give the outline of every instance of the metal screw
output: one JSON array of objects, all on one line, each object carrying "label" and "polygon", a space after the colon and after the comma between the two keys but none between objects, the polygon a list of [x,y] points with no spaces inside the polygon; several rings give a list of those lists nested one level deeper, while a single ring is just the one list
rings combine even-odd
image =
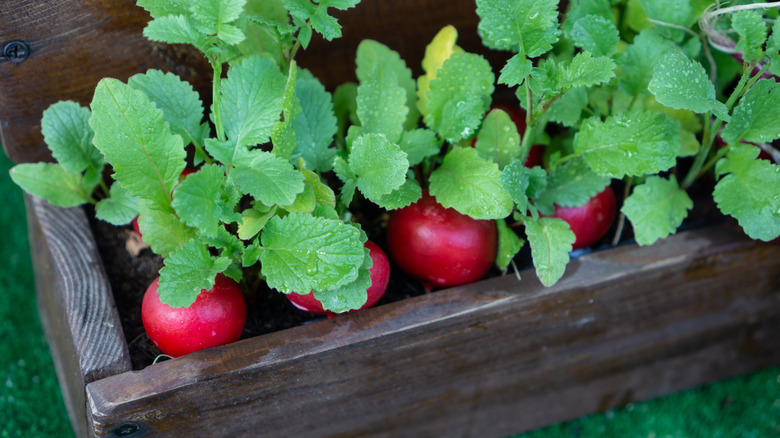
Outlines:
[{"label": "metal screw", "polygon": [[137,423],[133,422],[129,422],[121,424],[112,430],[113,435],[117,437],[125,437],[130,436],[141,430],[141,426]]},{"label": "metal screw", "polygon": [[30,53],[30,49],[28,45],[24,42],[19,40],[8,42],[8,43],[4,45],[3,50],[3,57],[9,60],[12,64],[17,65],[29,57]]}]

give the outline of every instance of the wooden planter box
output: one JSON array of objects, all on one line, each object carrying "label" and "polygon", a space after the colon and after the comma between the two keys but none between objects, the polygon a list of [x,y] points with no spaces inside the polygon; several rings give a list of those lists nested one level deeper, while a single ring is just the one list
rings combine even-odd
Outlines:
[{"label": "wooden planter box", "polygon": [[[522,283],[513,276],[496,278],[234,343],[133,371],[107,278],[83,209],[61,209],[28,196],[28,217],[40,311],[72,422],[78,436],[391,436],[503,436],[661,395],[780,363],[780,246],[750,241],[730,222],[681,233],[649,247],[627,245],[573,259],[563,279],[553,288],[543,288],[531,271],[522,272]],[[86,105],[97,80],[105,75],[123,78],[152,66],[177,70],[198,84],[205,78],[195,62],[150,45],[139,36],[145,19],[129,0],[12,0],[0,10],[0,43],[19,39],[28,42],[32,56],[16,65],[0,61],[0,127],[7,152],[17,162],[48,158],[40,137],[39,114],[57,99],[75,99]],[[377,39],[404,53],[411,66],[419,65],[423,45],[443,24],[452,23],[461,31],[460,44],[468,50],[477,50],[472,1],[442,2],[423,0],[390,3],[369,1],[344,16],[345,38],[325,59],[316,41],[305,56],[329,88],[351,71],[355,45],[363,36]]]}]

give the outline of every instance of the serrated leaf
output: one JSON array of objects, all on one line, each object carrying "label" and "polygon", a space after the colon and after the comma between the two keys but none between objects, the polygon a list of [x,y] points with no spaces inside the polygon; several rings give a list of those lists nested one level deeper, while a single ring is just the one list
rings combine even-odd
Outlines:
[{"label": "serrated leaf", "polygon": [[716,183],[713,198],[722,212],[736,218],[746,234],[752,238],[767,241],[772,240],[780,235],[780,166],[773,164],[766,160],[758,160],[759,149],[748,145],[733,145],[726,158],[719,160],[715,171],[719,175],[727,174]]},{"label": "serrated leaf", "polygon": [[283,0],[284,5],[290,12],[293,17],[303,22],[309,19],[313,29],[322,34],[325,39],[329,41],[341,37],[341,27],[336,19],[328,14],[328,8],[331,7],[341,10],[346,10],[356,5],[360,0],[321,0],[315,4],[308,0]]},{"label": "serrated leaf", "polygon": [[636,95],[646,90],[653,76],[653,70],[660,60],[667,54],[678,49],[675,44],[657,33],[654,29],[645,29],[637,35],[634,41],[618,59],[623,75],[619,83],[628,94]]},{"label": "serrated leaf", "polygon": [[557,218],[542,217],[537,220],[529,219],[525,220],[525,229],[531,249],[532,257],[536,273],[542,284],[549,287],[553,285],[562,277],[569,260],[569,253],[576,238],[569,226],[564,220]]},{"label": "serrated leaf", "polygon": [[253,243],[248,246],[247,247],[242,255],[241,260],[243,268],[250,267],[254,265],[258,260],[263,251],[256,239]]},{"label": "serrated leaf", "polygon": [[415,166],[427,158],[436,155],[440,152],[440,145],[438,140],[434,131],[422,128],[404,132],[399,145],[402,150],[407,153],[407,157],[410,166]]},{"label": "serrated leaf", "polygon": [[596,117],[585,120],[574,138],[574,151],[583,156],[589,167],[599,175],[615,178],[652,174],[667,170],[676,164],[676,160],[680,147],[680,123],[660,113],[633,111],[615,114],[603,122]]},{"label": "serrated leaf", "polygon": [[209,35],[213,35],[231,46],[239,43],[245,39],[245,35],[237,28],[229,24],[237,20],[244,11],[244,7],[247,0],[192,0],[190,7],[194,18],[198,20],[205,28],[205,33]]},{"label": "serrated leaf", "polygon": [[25,163],[14,166],[10,172],[11,179],[26,192],[32,195],[46,200],[52,204],[63,207],[71,207],[84,204],[90,201],[93,188],[86,186],[81,175],[68,172],[60,165],[52,163]]},{"label": "serrated leaf", "polygon": [[501,174],[496,163],[489,162],[479,157],[477,151],[472,148],[462,148],[453,150],[446,155],[442,164],[429,177],[429,191],[444,208],[452,208],[461,213],[476,219],[500,219],[509,215],[513,208],[514,204],[510,196],[503,188],[499,180]]},{"label": "serrated leaf", "polygon": [[518,53],[508,60],[506,65],[502,69],[498,81],[498,83],[513,87],[522,83],[523,83],[526,77],[531,74],[533,67],[533,63],[522,54]]},{"label": "serrated leaf", "polygon": [[317,174],[307,169],[301,168],[300,171],[304,177],[305,183],[313,188],[316,202],[319,205],[330,207],[335,207],[336,203],[334,191],[327,184],[323,182]]},{"label": "serrated leaf", "polygon": [[276,216],[266,224],[261,237],[261,243],[264,249],[260,257],[262,272],[270,287],[285,293],[293,292],[306,293],[311,290],[331,290],[348,284],[356,280],[364,260],[364,241],[358,229],[341,221],[321,218],[302,213],[291,213],[283,218]]},{"label": "serrated leaf", "polygon": [[405,129],[415,129],[420,115],[417,108],[416,83],[412,76],[412,72],[398,53],[376,41],[367,39],[362,41],[358,46],[356,58],[356,73],[358,80],[362,82],[369,79],[374,71],[386,71],[394,73],[397,84],[406,91],[406,105],[408,112],[404,125]]},{"label": "serrated leaf", "polygon": [[639,0],[648,17],[660,22],[677,26],[678,28],[670,26],[658,26],[656,30],[662,35],[679,43],[684,37],[686,33],[678,27],[687,28],[689,27],[693,10],[691,6],[690,0]]},{"label": "serrated leaf", "polygon": [[524,166],[522,162],[516,161],[505,168],[501,175],[499,180],[502,187],[510,196],[513,201],[517,204],[518,211],[525,212],[528,207],[528,198],[534,198],[544,191],[547,183],[547,173],[540,167],[535,167],[530,169]]},{"label": "serrated leaf", "polygon": [[400,86],[394,72],[383,69],[375,69],[366,79],[362,80],[357,90],[357,115],[364,133],[369,134],[384,134],[390,142],[396,143],[400,140],[409,110],[406,105],[407,99],[406,91]]},{"label": "serrated leaf", "polygon": [[601,84],[610,81],[615,75],[616,63],[608,57],[604,56],[594,57],[588,52],[580,52],[573,58],[571,62],[565,69],[564,76],[561,84],[561,88],[566,89],[580,87],[589,87]]},{"label": "serrated leaf", "polygon": [[229,202],[225,193],[225,172],[223,167],[219,165],[205,165],[197,172],[186,177],[175,189],[172,204],[177,214],[184,223],[198,229],[205,237],[215,237],[220,225],[220,218],[224,209],[234,207]]},{"label": "serrated leaf", "polygon": [[156,18],[149,22],[143,31],[143,35],[149,40],[174,44],[189,44],[202,49],[204,48],[202,43],[203,37],[197,30],[194,22],[189,16],[181,15],[168,15]]},{"label": "serrated leaf", "polygon": [[247,240],[252,238],[259,233],[271,217],[276,216],[277,207],[275,206],[265,211],[262,211],[256,207],[245,210],[242,214],[242,218],[241,223],[238,227],[238,237],[244,240]]},{"label": "serrated leaf", "polygon": [[208,290],[213,287],[216,276],[228,267],[230,260],[226,258],[214,258],[209,254],[208,249],[205,245],[195,240],[190,240],[168,256],[164,262],[165,266],[160,269],[160,275],[158,292],[161,302],[175,308],[182,307],[187,307],[194,303],[201,290]]},{"label": "serrated leaf", "polygon": [[116,181],[111,185],[109,197],[99,201],[96,205],[95,213],[97,218],[117,226],[129,224],[139,213],[139,199],[129,194],[122,186],[120,182]]},{"label": "serrated leaf", "polygon": [[250,195],[265,205],[289,205],[295,200],[296,196],[304,190],[303,176],[300,172],[296,171],[290,162],[269,152],[258,150],[253,150],[241,156],[234,163],[235,167],[228,176],[228,181],[238,187],[242,193]]},{"label": "serrated leaf", "polygon": [[147,10],[155,18],[168,15],[176,15],[189,13],[189,3],[184,0],[138,0],[137,5]]},{"label": "serrated leaf", "polygon": [[388,194],[381,196],[377,202],[377,205],[387,210],[393,210],[405,207],[417,201],[422,195],[422,190],[418,182],[412,179],[407,179],[401,187]]},{"label": "serrated leaf", "polygon": [[201,145],[204,137],[208,130],[208,125],[202,123],[203,115],[203,105],[198,94],[191,85],[172,73],[164,73],[158,70],[149,70],[144,74],[137,74],[128,79],[128,85],[145,93],[163,112],[165,120],[169,122],[172,134],[180,134],[187,144]]},{"label": "serrated leaf", "polygon": [[88,123],[91,114],[89,109],[81,106],[77,103],[72,101],[60,101],[45,109],[41,122],[41,129],[46,143],[56,161],[68,172],[76,174],[88,169],[99,171],[103,165],[103,158],[99,152],[92,143],[93,132]]},{"label": "serrated leaf", "polygon": [[668,180],[658,176],[648,177],[644,183],[635,187],[632,194],[626,199],[621,210],[632,223],[636,240],[639,245],[649,245],[675,232],[687,216],[688,212],[693,206],[693,202],[684,190],[679,187],[676,177],[672,174]]},{"label": "serrated leaf", "polygon": [[304,190],[300,193],[298,193],[295,199],[291,204],[283,206],[284,210],[291,212],[306,212],[311,213],[317,205],[316,197],[313,186],[304,181]]},{"label": "serrated leaf", "polygon": [[520,135],[516,126],[509,115],[504,111],[500,109],[494,109],[489,112],[485,118],[481,127],[477,134],[475,147],[479,155],[485,159],[497,163],[501,169],[518,159],[521,151],[520,146]]},{"label": "serrated leaf", "polygon": [[349,158],[349,167],[351,171],[357,178],[357,187],[366,198],[374,202],[378,202],[382,196],[389,194],[401,187],[406,180],[406,175],[409,165],[406,153],[401,150],[399,146],[390,142],[383,134],[368,134],[360,137],[353,142]]},{"label": "serrated leaf", "polygon": [[734,144],[740,139],[757,143],[770,142],[780,137],[780,89],[780,85],[773,80],[761,79],[751,88],[747,91],[733,110],[731,122],[727,124],[721,133],[722,138],[729,144]]},{"label": "serrated leaf", "polygon": [[449,142],[454,143],[472,136],[477,130],[491,102],[491,96],[494,89],[494,76],[488,62],[480,55],[465,53],[455,53],[447,59],[434,80],[430,84],[424,120],[427,126],[433,129]]},{"label": "serrated leaf", "polygon": [[618,30],[613,21],[604,17],[597,15],[588,15],[576,21],[573,25],[571,32],[575,45],[597,56],[610,56],[616,49],[620,36]]},{"label": "serrated leaf", "polygon": [[339,179],[343,184],[340,194],[341,202],[348,207],[352,202],[355,192],[357,189],[357,177],[351,170],[348,163],[340,157],[337,157],[334,161],[334,172]]},{"label": "serrated leaf", "polygon": [[497,220],[496,222],[498,233],[498,249],[495,263],[501,271],[506,271],[512,260],[525,244],[525,241],[518,236],[506,223],[504,220]]},{"label": "serrated leaf", "polygon": [[291,159],[294,151],[297,145],[296,133],[293,127],[293,122],[300,116],[302,109],[300,102],[296,95],[295,90],[297,85],[298,69],[296,62],[291,60],[282,101],[282,120],[277,120],[271,133],[271,139],[273,146],[272,151],[274,154],[284,158]]},{"label": "serrated leaf", "polygon": [[352,310],[360,309],[367,302],[367,290],[372,285],[370,269],[373,265],[373,260],[369,255],[369,251],[366,249],[363,263],[359,270],[357,280],[333,290],[323,291],[313,290],[314,296],[321,303],[324,309],[336,313],[343,313]]},{"label": "serrated leaf", "polygon": [[569,9],[565,15],[565,19],[561,26],[561,30],[566,33],[571,34],[574,24],[579,20],[589,15],[598,16],[609,20],[614,23],[615,21],[615,14],[610,0],[573,0],[569,2]]},{"label": "serrated leaf", "polygon": [[760,60],[764,53],[763,47],[767,39],[767,26],[761,14],[753,10],[742,10],[733,14],[731,18],[732,27],[736,30],[740,37],[735,49],[742,51],[745,62],[754,62]]},{"label": "serrated leaf", "polygon": [[161,110],[143,93],[115,79],[103,79],[98,84],[91,104],[92,114],[89,122],[95,134],[93,142],[113,168],[115,177],[131,195],[149,200],[162,207],[169,205],[172,189],[178,183],[179,177],[185,166],[186,154],[181,136],[172,134]]},{"label": "serrated leaf", "polygon": [[558,0],[477,0],[477,13],[480,18],[478,32],[485,46],[493,49],[504,50],[521,51],[531,58],[537,57],[547,52],[558,39]]},{"label": "serrated leaf", "polygon": [[332,163],[337,149],[330,147],[337,130],[337,121],[334,111],[332,97],[325,89],[323,85],[307,70],[301,70],[295,89],[296,96],[303,109],[292,124],[295,133],[296,145],[292,158],[302,157],[308,168],[321,172],[326,172],[332,170]]},{"label": "serrated leaf", "polygon": [[545,214],[553,214],[555,204],[564,207],[575,207],[583,205],[594,196],[602,191],[611,182],[609,177],[599,175],[589,168],[583,159],[573,159],[553,169],[548,175],[546,189],[535,201],[535,205]]},{"label": "serrated leaf", "polygon": [[144,242],[150,246],[153,252],[163,257],[167,257],[172,252],[188,241],[195,238],[197,234],[197,230],[186,225],[179,220],[172,212],[159,210],[152,205],[147,201],[141,200],[139,204],[139,217],[138,222],[140,230],[143,235]]},{"label": "serrated leaf", "polygon": [[280,118],[282,110],[282,102],[287,78],[280,72],[278,67],[272,60],[255,56],[244,59],[232,65],[226,79],[222,81],[220,104],[224,128],[228,138],[235,142],[239,147],[252,146],[267,142],[276,123]]},{"label": "serrated leaf", "polygon": [[571,127],[575,126],[581,119],[582,112],[587,106],[589,101],[586,88],[582,87],[578,87],[567,91],[550,106],[547,115],[552,122],[560,123],[564,126]]},{"label": "serrated leaf", "polygon": [[426,73],[418,78],[417,83],[417,108],[424,117],[427,113],[428,94],[430,90],[430,82],[434,80],[443,64],[453,53],[462,52],[463,50],[455,44],[457,39],[457,31],[453,25],[447,25],[440,30],[426,47],[424,57],[422,61],[422,68]]},{"label": "serrated leaf", "polygon": [[669,53],[661,58],[648,85],[650,92],[655,96],[656,100],[664,105],[678,109],[686,109],[699,113],[706,113],[711,111],[718,117],[726,121],[730,120],[725,104],[716,100],[715,89],[706,72],[700,63],[687,59],[684,55],[677,53]]}]

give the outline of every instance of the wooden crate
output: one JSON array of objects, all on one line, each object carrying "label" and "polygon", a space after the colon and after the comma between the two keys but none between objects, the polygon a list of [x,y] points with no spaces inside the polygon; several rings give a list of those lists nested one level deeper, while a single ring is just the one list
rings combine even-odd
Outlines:
[{"label": "wooden crate", "polygon": [[[78,436],[502,436],[660,395],[780,363],[780,246],[753,242],[728,223],[679,234],[650,247],[624,246],[578,258],[571,263],[564,278],[554,288],[542,288],[531,271],[522,272],[522,283],[512,276],[483,281],[207,350],[133,371],[110,289],[83,209],[60,209],[28,196],[28,217],[39,306],[71,420]],[[151,67],[176,71],[202,89],[208,81],[208,71],[200,59],[176,48],[151,45],[139,33],[147,17],[131,0],[6,0],[0,11],[0,45],[16,39],[28,43],[30,57],[16,64],[0,60],[0,131],[6,151],[15,162],[49,159],[40,134],[40,112],[56,100],[71,99],[87,105],[97,81],[106,75],[123,79]],[[399,50],[416,70],[425,44],[444,24],[454,23],[461,33],[459,44],[468,50],[478,50],[472,1],[423,1],[365,2],[342,17],[345,38],[327,46],[316,40],[300,60],[330,87],[352,74],[355,47],[361,38],[374,38]]]}]

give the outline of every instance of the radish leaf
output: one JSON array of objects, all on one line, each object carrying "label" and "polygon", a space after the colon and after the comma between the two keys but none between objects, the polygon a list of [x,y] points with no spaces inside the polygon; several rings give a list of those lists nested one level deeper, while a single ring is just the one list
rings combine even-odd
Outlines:
[{"label": "radish leaf", "polygon": [[613,21],[607,18],[596,15],[588,15],[583,17],[575,22],[571,31],[572,38],[575,45],[597,56],[609,56],[616,50],[618,42],[620,38],[618,30]]},{"label": "radish leaf", "polygon": [[295,87],[295,95],[302,109],[292,123],[296,142],[293,157],[302,157],[306,165],[310,169],[322,172],[330,171],[336,152],[335,148],[330,147],[337,130],[337,121],[334,112],[332,96],[327,92],[322,84],[307,70],[300,70]]},{"label": "radish leaf", "polygon": [[399,146],[390,142],[383,134],[366,134],[354,141],[349,158],[349,167],[351,171],[357,178],[357,187],[370,201],[377,202],[383,196],[391,193],[401,187],[406,182],[406,175],[409,165],[406,153],[401,150]]},{"label": "radish leaf", "polygon": [[477,13],[480,18],[478,29],[479,34],[485,46],[498,50],[510,50],[516,52],[520,51],[530,58],[538,57],[552,49],[552,45],[558,40],[558,0],[477,0]]},{"label": "radish leaf", "polygon": [[639,245],[649,245],[675,232],[687,216],[688,212],[693,206],[693,202],[684,190],[680,189],[676,177],[672,174],[668,180],[658,176],[649,177],[644,183],[634,188],[633,193],[625,201],[622,210],[632,223],[636,240]]},{"label": "radish leaf", "polygon": [[508,114],[500,108],[489,112],[485,118],[477,136],[475,147],[480,156],[485,159],[497,163],[500,169],[502,169],[520,157],[520,135],[516,126]]},{"label": "radish leaf", "polygon": [[764,54],[763,47],[767,39],[767,26],[761,14],[753,10],[742,10],[733,14],[732,19],[732,25],[741,38],[735,48],[737,50],[742,50],[744,54],[744,62],[755,62],[760,60]]},{"label": "radish leaf", "polygon": [[762,79],[746,92],[733,111],[731,122],[724,128],[721,134],[724,141],[730,144],[734,144],[740,139],[757,143],[770,142],[780,137],[780,89],[780,85],[772,80]]},{"label": "radish leaf", "polygon": [[15,165],[9,173],[13,181],[28,193],[46,200],[52,204],[63,207],[70,207],[84,204],[89,202],[93,187],[85,185],[83,178],[80,174],[67,172],[60,164],[50,163],[26,163]]},{"label": "radish leaf", "polygon": [[525,229],[531,249],[532,257],[536,273],[543,285],[550,286],[556,283],[565,272],[565,268],[569,260],[569,254],[576,239],[574,234],[564,220],[557,218],[542,217],[536,220],[528,217],[525,221]]},{"label": "radish leaf", "polygon": [[110,189],[110,196],[102,200],[97,203],[95,212],[97,218],[118,226],[128,224],[139,214],[139,199],[129,194],[122,186],[120,182],[115,182]]},{"label": "radish leaf", "polygon": [[45,141],[53,156],[66,171],[72,173],[79,173],[89,169],[98,173],[104,164],[102,156],[92,143],[93,133],[88,123],[91,114],[89,109],[81,106],[74,101],[61,101],[52,105],[45,110],[41,122],[41,128]]},{"label": "radish leaf", "polygon": [[160,271],[159,289],[160,301],[172,307],[187,307],[194,303],[201,290],[208,290],[213,287],[216,275],[226,270],[230,264],[230,259],[223,257],[215,258],[210,255],[207,246],[195,240],[191,240],[183,244],[179,249],[172,253],[165,259],[164,266]]},{"label": "radish leaf", "polygon": [[728,110],[724,104],[715,98],[715,89],[706,72],[700,63],[690,60],[680,53],[669,53],[660,60],[647,87],[660,104],[677,109],[686,109],[699,113],[713,112],[716,116],[725,121],[729,120]]}]

